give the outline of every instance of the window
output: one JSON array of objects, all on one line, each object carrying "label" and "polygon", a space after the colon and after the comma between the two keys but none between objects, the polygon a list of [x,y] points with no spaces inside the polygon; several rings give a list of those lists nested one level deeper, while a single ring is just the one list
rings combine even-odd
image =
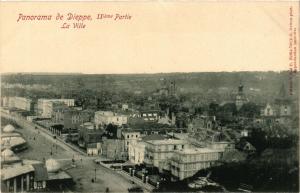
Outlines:
[{"label": "window", "polygon": [[270,115],[270,108],[267,108],[267,115]]},{"label": "window", "polygon": [[127,138],[129,138],[129,135],[127,135]]},{"label": "window", "polygon": [[284,111],[285,115],[287,115],[287,106],[283,107],[285,108]]}]

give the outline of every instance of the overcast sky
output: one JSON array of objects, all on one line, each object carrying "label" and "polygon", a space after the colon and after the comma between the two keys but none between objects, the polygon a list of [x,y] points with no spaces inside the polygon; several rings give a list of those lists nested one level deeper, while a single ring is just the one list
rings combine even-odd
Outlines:
[{"label": "overcast sky", "polygon": [[[1,48],[1,72],[70,72],[93,73],[141,73],[174,72],[230,71],[263,71],[272,70],[279,71],[288,69],[289,19],[289,11],[291,3],[222,3],[215,2],[211,3],[152,3],[148,2],[140,3],[134,2],[120,3],[97,3],[93,2],[87,3],[22,3],[2,3],[1,8],[0,26]],[[81,14],[91,14],[94,19],[90,22],[86,22],[86,29],[59,29],[63,22],[53,21],[38,21],[16,22],[20,13],[26,15],[51,14],[55,16],[58,12],[65,14],[69,12]],[[96,20],[97,13],[116,14],[130,14],[133,19],[124,21],[102,20]],[[294,2],[294,15],[299,7]]]}]

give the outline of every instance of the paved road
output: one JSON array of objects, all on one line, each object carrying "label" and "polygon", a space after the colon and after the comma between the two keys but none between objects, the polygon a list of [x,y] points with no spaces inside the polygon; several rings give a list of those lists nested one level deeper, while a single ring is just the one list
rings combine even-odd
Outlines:
[{"label": "paved road", "polygon": [[[76,185],[70,190],[78,192],[105,192],[107,187],[112,192],[127,192],[127,189],[133,186],[130,180],[123,177],[119,174],[114,172],[95,163],[92,161],[98,157],[89,157],[82,154],[82,152],[75,151],[75,150],[59,140],[54,139],[54,138],[43,130],[38,129],[37,131],[35,128],[35,124],[28,122],[20,117],[14,117],[8,114],[1,112],[1,116],[10,119],[14,120],[24,129],[20,129],[20,130],[29,145],[29,149],[21,153],[21,158],[28,158],[41,160],[44,158],[48,159],[50,157],[56,158],[63,166],[65,168],[71,165],[72,163],[71,159],[74,157],[76,161],[75,162],[76,167],[74,168],[69,167],[68,172],[73,178],[76,183]],[[53,154],[51,155],[49,154],[52,145]],[[92,182],[92,178],[96,178],[95,184]]]}]

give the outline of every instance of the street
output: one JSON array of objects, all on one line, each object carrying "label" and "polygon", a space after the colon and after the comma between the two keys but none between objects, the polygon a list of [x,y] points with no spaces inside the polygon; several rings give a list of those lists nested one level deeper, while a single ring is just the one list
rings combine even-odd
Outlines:
[{"label": "street", "polygon": [[[62,167],[62,169],[69,168],[67,171],[73,178],[76,183],[74,187],[69,189],[76,192],[105,192],[108,187],[110,192],[127,192],[127,189],[133,186],[130,181],[126,179],[119,174],[114,172],[95,163],[92,161],[98,157],[90,157],[82,155],[82,153],[75,151],[67,145],[60,141],[47,134],[43,131],[39,129],[35,129],[35,127],[32,123],[28,123],[26,120],[14,117],[7,114],[1,113],[1,116],[14,119],[23,129],[17,129],[18,132],[22,133],[23,137],[24,137],[28,144],[28,149],[24,151],[17,154],[19,156],[23,159],[33,159],[42,161],[45,157],[46,160],[51,157],[58,160]],[[76,167],[72,168],[72,158],[74,158]],[[95,183],[92,182],[92,178],[95,178]]]}]

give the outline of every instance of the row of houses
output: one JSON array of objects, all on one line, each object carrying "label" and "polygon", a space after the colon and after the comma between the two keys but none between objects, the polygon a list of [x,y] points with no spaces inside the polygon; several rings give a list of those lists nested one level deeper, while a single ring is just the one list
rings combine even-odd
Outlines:
[{"label": "row of houses", "polygon": [[29,99],[22,97],[2,97],[1,103],[3,107],[6,107],[19,109],[27,111],[33,111],[34,108],[33,103],[31,99]]}]

